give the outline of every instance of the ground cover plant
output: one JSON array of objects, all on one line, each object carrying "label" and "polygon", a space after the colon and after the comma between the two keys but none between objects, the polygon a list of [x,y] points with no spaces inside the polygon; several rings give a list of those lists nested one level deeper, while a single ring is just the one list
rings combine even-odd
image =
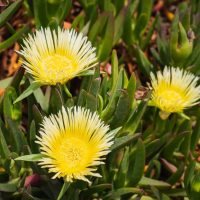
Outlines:
[{"label": "ground cover plant", "polygon": [[200,200],[200,84],[199,77],[200,71],[200,1],[196,0],[83,0],[18,0],[12,1],[0,0],[0,188],[0,199],[57,200],[87,200],[91,199],[106,200]]}]

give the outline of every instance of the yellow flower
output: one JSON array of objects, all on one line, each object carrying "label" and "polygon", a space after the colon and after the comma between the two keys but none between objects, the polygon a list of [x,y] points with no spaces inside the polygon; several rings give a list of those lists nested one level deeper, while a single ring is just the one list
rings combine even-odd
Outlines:
[{"label": "yellow flower", "polygon": [[100,120],[98,115],[85,108],[77,107],[68,108],[67,110],[63,107],[61,111],[56,115],[51,115],[49,118],[45,117],[40,132],[40,136],[36,142],[41,146],[40,148],[41,152],[44,156],[41,160],[39,164],[44,168],[48,168],[49,173],[55,173],[54,178],[59,177],[57,178],[63,177],[67,181],[71,182],[74,179],[78,179],[83,180],[89,182],[89,180],[85,177],[89,175],[93,176],[100,177],[102,176],[96,172],[96,166],[102,164],[105,157],[110,151],[109,149],[113,142],[112,140],[114,136],[112,132],[108,132],[109,127]]},{"label": "yellow flower", "polygon": [[96,57],[95,48],[92,47],[91,42],[88,41],[87,37],[81,33],[77,33],[74,29],[68,30],[60,29],[59,27],[57,31],[51,31],[49,28],[37,30],[34,34],[28,36],[24,41],[24,46],[22,46],[22,49],[19,53],[23,56],[22,62],[24,67],[29,73],[33,75],[36,80],[37,81],[43,84],[52,85],[59,83],[63,84],[69,80],[73,78],[82,72],[96,65]]},{"label": "yellow flower", "polygon": [[198,101],[200,97],[200,86],[197,86],[198,77],[195,77],[194,75],[179,68],[175,68],[171,67],[172,68],[165,67],[163,73],[159,71],[158,73],[157,71],[157,77],[155,77],[153,73],[151,73],[152,93],[152,104],[157,107],[161,109],[163,111],[169,113],[177,112],[181,112],[186,108],[190,107],[200,102],[198,102]]}]

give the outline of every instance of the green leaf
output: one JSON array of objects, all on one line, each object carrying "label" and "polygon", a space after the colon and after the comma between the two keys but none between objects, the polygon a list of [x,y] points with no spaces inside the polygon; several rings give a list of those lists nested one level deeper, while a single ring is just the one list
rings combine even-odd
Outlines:
[{"label": "green leaf", "polygon": [[55,87],[52,87],[50,100],[49,109],[51,112],[52,113],[57,113],[62,107],[64,105],[62,95],[60,91],[59,92],[59,88]]},{"label": "green leaf", "polygon": [[[76,29],[74,28],[79,27],[80,23],[82,23],[82,20],[83,22],[85,17],[84,14],[82,12],[77,16],[76,17],[73,21],[71,25],[71,28]],[[89,32],[86,32],[86,36],[88,33]],[[81,31],[82,33],[82,30]]]},{"label": "green leaf", "polygon": [[90,76],[94,75],[94,72],[96,71],[92,70],[87,70],[85,71],[84,71],[78,74],[78,76]]},{"label": "green leaf", "polygon": [[19,182],[20,180],[20,178],[15,178],[17,179],[12,179],[12,180],[6,183],[0,183],[0,191],[3,192],[12,192],[12,193],[16,191],[17,191]]},{"label": "green leaf", "polygon": [[29,154],[31,155],[27,155],[21,156],[17,158],[14,159],[17,161],[22,161],[33,162],[37,162],[41,160],[44,156],[41,154]]},{"label": "green leaf", "polygon": [[42,26],[44,27],[47,26],[48,22],[49,22],[47,18],[47,11],[46,9],[47,5],[47,1],[35,0],[33,2],[34,20],[35,18],[36,27],[38,28]]},{"label": "green leaf", "polygon": [[160,149],[164,146],[168,139],[168,136],[170,135],[165,135],[161,137],[162,138],[156,139],[154,140],[149,142],[146,146],[146,155],[147,157],[155,155],[156,153],[160,151]]},{"label": "green leaf", "polygon": [[[114,39],[113,44],[116,44],[122,35],[123,33],[123,27],[122,29],[125,18],[125,14],[126,10],[125,6],[120,12],[116,18],[115,17],[115,21],[114,28],[115,26],[114,35]],[[119,2],[118,0],[116,3]]]},{"label": "green leaf", "polygon": [[153,70],[153,66],[147,57],[144,53],[140,48],[139,46],[133,45],[133,51],[135,55],[137,64],[138,64],[138,66],[142,72],[144,74],[148,76],[149,76],[151,71]]},{"label": "green leaf", "polygon": [[25,26],[20,29],[10,37],[6,40],[1,43],[0,44],[0,53],[14,44],[17,40],[21,39],[22,35],[28,32],[29,31],[29,27],[27,26]]},{"label": "green leaf", "polygon": [[142,177],[144,173],[145,159],[145,148],[143,143],[141,139],[139,139],[136,145],[136,149],[134,153],[134,156],[130,154],[130,161],[129,165],[128,180],[129,180],[128,184],[129,186],[133,186],[137,184],[140,180]]},{"label": "green leaf", "polygon": [[163,153],[164,157],[170,160],[172,158],[173,154],[176,150],[178,150],[179,145],[183,142],[184,138],[184,136],[187,134],[188,136],[188,133],[184,133],[185,134],[180,134],[175,137],[172,138],[168,143],[163,150]]},{"label": "green leaf", "polygon": [[[100,93],[104,101],[105,102],[109,101],[108,100],[108,91],[110,88],[110,79],[108,75],[106,74],[103,78],[101,85],[101,88]],[[105,105],[105,103],[103,104]]]},{"label": "green leaf", "polygon": [[38,151],[37,144],[35,143],[36,139],[36,127],[34,119],[31,123],[30,127],[29,138],[30,147],[33,153],[37,153]]},{"label": "green leaf", "polygon": [[18,9],[22,3],[24,1],[20,0],[17,0],[4,10],[1,12],[0,17],[0,27],[7,22]]},{"label": "green leaf", "polygon": [[32,195],[26,190],[24,190],[23,193],[23,199],[30,200],[44,200],[44,198],[38,198]]},{"label": "green leaf", "polygon": [[0,80],[0,88],[2,89],[6,89],[9,85],[15,88],[16,89],[18,88],[19,84],[21,81],[23,77],[24,73],[24,68],[20,67],[20,68],[16,73],[14,76],[8,78],[2,79],[4,80]]},{"label": "green leaf", "polygon": [[144,31],[146,26],[148,22],[148,18],[146,13],[142,13],[137,20],[137,21],[134,31],[135,36],[137,40],[139,40]]},{"label": "green leaf", "polygon": [[8,159],[10,155],[10,151],[7,144],[1,129],[0,127],[0,154],[1,158],[7,158]]},{"label": "green leaf", "polygon": [[41,107],[42,109],[43,110],[47,112],[48,110],[48,106],[49,106],[43,93],[41,88],[37,88],[33,93],[36,100]]},{"label": "green leaf", "polygon": [[109,54],[112,49],[113,44],[114,32],[114,19],[113,15],[111,15],[109,14],[106,26],[106,31],[104,37],[101,42],[99,46],[97,55],[100,61],[102,61],[106,60]]},{"label": "green leaf", "polygon": [[97,37],[98,33],[102,31],[102,29],[106,23],[108,17],[107,13],[105,13],[101,14],[98,18],[98,19],[90,29],[90,31],[88,36],[89,42],[90,40],[93,45]]},{"label": "green leaf", "polygon": [[116,107],[115,112],[114,110],[113,116],[109,123],[112,128],[115,128],[119,126],[122,126],[127,119],[129,115],[130,109],[130,100],[128,94],[125,90],[122,90],[118,101]]},{"label": "green leaf", "polygon": [[157,43],[158,51],[160,56],[160,60],[162,63],[162,65],[169,65],[171,61],[170,55],[169,52],[170,52],[169,43],[164,37],[159,37],[159,34],[157,38]]},{"label": "green leaf", "polygon": [[178,22],[178,15],[174,20],[172,25],[172,29],[170,39],[170,54],[174,64],[178,66],[182,66],[182,65],[186,60],[192,52],[193,46],[193,41],[188,38],[187,32],[184,28],[180,22]]},{"label": "green leaf", "polygon": [[97,97],[98,94],[100,89],[101,79],[100,77],[96,78],[92,78],[94,79],[92,80],[88,91],[89,91],[89,94],[90,92],[93,96]]},{"label": "green leaf", "polygon": [[98,97],[98,113],[101,113],[103,109],[104,103],[104,101],[101,95],[98,95],[97,99]]},{"label": "green leaf", "polygon": [[195,161],[191,161],[188,166],[185,172],[184,177],[184,184],[187,191],[188,189],[188,187],[192,180],[195,170],[196,162]]},{"label": "green leaf", "polygon": [[36,125],[42,123],[43,117],[43,116],[40,111],[38,107],[35,105],[34,104],[32,110],[33,108],[33,114],[36,124]]},{"label": "green leaf", "polygon": [[200,195],[200,172],[198,171],[194,176],[192,181],[191,184],[191,189],[190,198],[191,200],[195,200],[199,199]]},{"label": "green leaf", "polygon": [[145,13],[146,14],[148,19],[150,18],[152,11],[153,1],[150,1],[146,2],[146,0],[140,0],[139,4],[138,9],[139,16]]},{"label": "green leaf", "polygon": [[134,97],[136,89],[136,83],[137,85],[136,80],[136,78],[134,73],[132,74],[131,75],[128,85],[127,90],[130,101],[131,109],[133,108],[134,104]]},{"label": "green leaf", "polygon": [[110,91],[112,94],[115,90],[115,86],[119,76],[119,70],[118,61],[117,54],[116,50],[113,50],[111,60],[111,66],[112,64],[111,71],[111,87]]},{"label": "green leaf", "polygon": [[90,198],[92,194],[98,193],[102,191],[109,190],[113,189],[112,188],[112,184],[111,184],[103,183],[105,184],[101,184],[93,186],[92,186],[86,189],[83,189],[80,194],[81,198],[82,197],[81,199],[86,199]]},{"label": "green leaf", "polygon": [[172,185],[173,185],[179,181],[183,174],[185,166],[183,162],[182,164],[178,164],[180,165],[175,173],[172,174],[167,180],[167,182],[171,184]]},{"label": "green leaf", "polygon": [[121,161],[119,169],[116,175],[116,179],[114,181],[115,188],[120,188],[125,186],[125,183],[127,175],[128,168],[129,162],[129,148],[127,148],[129,147],[125,148],[125,153],[124,151],[123,157]]},{"label": "green leaf", "polygon": [[23,146],[23,145],[27,144],[26,139],[23,132],[19,129],[19,127],[18,123],[15,122],[8,118],[6,118],[6,121],[8,125],[8,129],[11,134],[11,140],[13,140],[13,151],[18,153],[22,150]]},{"label": "green leaf", "polygon": [[140,0],[138,8],[138,18],[136,20],[136,24],[134,30],[134,32],[136,40],[142,41],[141,40],[143,39],[142,35],[144,34],[145,30],[145,29],[147,26],[151,15],[152,9],[153,1],[149,1],[147,2],[144,0]]},{"label": "green leaf", "polygon": [[0,80],[0,88],[2,89],[6,89],[4,88],[8,87],[11,82],[13,77],[8,77],[10,78],[6,78],[2,80]]},{"label": "green leaf", "polygon": [[141,43],[141,49],[146,49],[151,40],[151,38],[152,36],[158,21],[159,15],[156,15],[156,17],[149,29],[147,34],[144,39],[143,36],[141,39],[140,37]]},{"label": "green leaf", "polygon": [[[177,197],[179,198],[183,197],[187,197],[187,195],[184,188],[179,188],[181,189],[178,188],[176,189],[170,189],[169,191],[169,189],[163,192],[166,194],[171,197],[173,198],[171,199],[175,199],[172,197],[176,197],[175,198]],[[195,198],[194,200],[196,200]]]},{"label": "green leaf", "polygon": [[149,178],[143,176],[139,183],[140,186],[144,186],[144,187],[148,186],[146,187],[153,186],[159,188],[168,188],[172,186],[168,183],[163,181],[162,181]]},{"label": "green leaf", "polygon": [[96,97],[91,94],[87,92],[85,92],[86,109],[87,108],[89,109],[93,112],[97,111],[97,104],[98,102],[97,97]]},{"label": "green leaf", "polygon": [[14,103],[16,103],[22,100],[30,95],[37,89],[41,86],[41,84],[37,82],[32,82],[34,83],[30,84],[30,86],[16,99]]},{"label": "green leaf", "polygon": [[126,132],[134,133],[137,129],[138,126],[141,121],[141,119],[147,107],[148,101],[142,101],[139,105],[137,109],[135,111],[134,109],[131,115],[127,121],[127,122],[123,128],[123,131]]},{"label": "green leaf", "polygon": [[118,79],[115,85],[114,86],[113,90],[111,91],[111,95],[109,99],[109,101],[106,107],[102,112],[101,114],[101,118],[105,121],[107,121],[112,115],[116,107],[116,104],[120,94],[120,89],[122,88],[123,74],[123,69],[121,69],[119,74]]},{"label": "green leaf", "polygon": [[24,75],[25,69],[22,67],[19,68],[19,69],[15,74],[10,84],[10,86],[14,87],[16,90],[18,88]]},{"label": "green leaf", "polygon": [[123,7],[124,5],[124,0],[119,0],[117,1],[116,1],[114,5],[115,5],[117,15]]},{"label": "green leaf", "polygon": [[141,135],[141,133],[136,133],[138,134],[133,134],[135,135],[131,134],[126,136],[120,137],[115,139],[114,143],[111,147],[111,151],[115,151],[129,145],[134,141],[140,137]]},{"label": "green leaf", "polygon": [[184,138],[183,142],[181,144],[180,151],[185,157],[186,159],[189,155],[190,151],[191,137],[191,130],[187,132],[189,132],[189,134],[185,135]]},{"label": "green leaf", "polygon": [[161,200],[159,199],[165,200],[169,200],[169,198],[165,199],[167,198],[163,197],[163,195],[156,187],[152,186],[151,185],[151,189],[153,193],[157,200],[158,199]]},{"label": "green leaf", "polygon": [[84,106],[85,104],[85,95],[86,91],[83,89],[81,89],[79,94],[78,99],[77,105],[80,106]]},{"label": "green leaf", "polygon": [[135,22],[133,22],[133,14],[135,10],[136,10],[138,6],[139,0],[134,0],[136,1],[130,1],[127,6],[126,9],[126,14],[124,24],[123,36],[123,40],[124,40],[126,44],[130,46],[133,42],[133,27],[135,24]]},{"label": "green leaf", "polygon": [[3,110],[4,116],[5,118],[9,118],[16,121],[20,120],[22,115],[21,108],[21,107],[19,103],[13,105],[13,101],[17,98],[17,94],[14,88],[12,87],[8,87],[5,92],[4,94],[3,103]]},{"label": "green leaf", "polygon": [[112,130],[108,132],[110,134],[116,136],[121,129],[121,127],[119,127],[117,128]]},{"label": "green leaf", "polygon": [[[57,18],[58,20],[58,24],[62,24],[70,10],[72,5],[72,1],[70,0],[67,0],[63,1],[57,1],[59,2],[57,7],[56,5],[57,10],[56,8],[56,14],[50,17],[53,18]],[[53,5],[52,8],[55,9],[55,5]]]},{"label": "green leaf", "polygon": [[126,194],[141,194],[142,192],[142,190],[138,188],[130,187],[123,187],[125,188],[121,188],[113,191],[108,194],[105,198],[108,199],[116,199]]}]

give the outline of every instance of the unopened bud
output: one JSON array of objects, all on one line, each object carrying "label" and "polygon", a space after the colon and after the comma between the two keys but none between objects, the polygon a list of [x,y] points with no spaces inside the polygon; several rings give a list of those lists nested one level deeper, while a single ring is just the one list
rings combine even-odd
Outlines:
[{"label": "unopened bud", "polygon": [[[171,56],[174,62],[174,64],[179,65],[180,65],[189,57],[192,52],[193,48],[193,39],[189,38],[188,35],[185,30],[181,23],[180,22],[178,26],[179,28],[179,33],[178,30],[173,30],[171,35],[170,42],[170,50]],[[191,31],[190,29],[190,33],[191,35]]]}]

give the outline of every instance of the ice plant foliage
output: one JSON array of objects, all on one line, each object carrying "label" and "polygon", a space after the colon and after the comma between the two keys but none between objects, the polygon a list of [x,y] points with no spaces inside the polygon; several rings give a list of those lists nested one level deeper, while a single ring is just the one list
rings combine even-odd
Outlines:
[{"label": "ice plant foliage", "polygon": [[152,72],[151,75],[151,82],[153,91],[152,92],[152,101],[153,105],[161,109],[162,111],[170,113],[177,112],[181,112],[186,108],[190,107],[198,103],[198,101],[200,97],[200,86],[197,86],[198,77],[196,77],[192,74],[189,72],[183,70],[183,69],[171,67],[165,67],[163,72],[159,71],[157,72],[157,76],[155,76]]},{"label": "ice plant foliage", "polygon": [[58,83],[64,84],[64,83],[78,75],[80,73],[96,65],[96,57],[95,48],[92,47],[91,42],[88,41],[87,37],[81,33],[77,33],[74,29],[69,30],[61,29],[51,31],[50,28],[42,28],[31,35],[31,33],[24,41],[24,46],[22,46],[22,50],[20,52],[23,58],[22,61],[24,67],[28,72],[34,76],[35,80],[43,84],[54,85]]},{"label": "ice plant foliage", "polygon": [[67,181],[71,182],[75,179],[80,179],[88,182],[90,181],[85,177],[89,175],[93,176],[100,177],[102,176],[98,173],[94,171],[96,171],[95,165],[96,166],[104,163],[102,161],[109,152],[109,149],[113,142],[112,140],[114,136],[113,134],[108,132],[109,127],[102,122],[96,113],[92,113],[90,110],[80,107],[76,107],[68,108],[67,110],[63,107],[61,111],[56,115],[52,115],[49,117],[45,117],[40,132],[40,137],[37,137],[41,152],[44,156],[39,164],[44,168],[48,168],[50,173],[55,173],[54,178],[59,177],[63,177]]}]

